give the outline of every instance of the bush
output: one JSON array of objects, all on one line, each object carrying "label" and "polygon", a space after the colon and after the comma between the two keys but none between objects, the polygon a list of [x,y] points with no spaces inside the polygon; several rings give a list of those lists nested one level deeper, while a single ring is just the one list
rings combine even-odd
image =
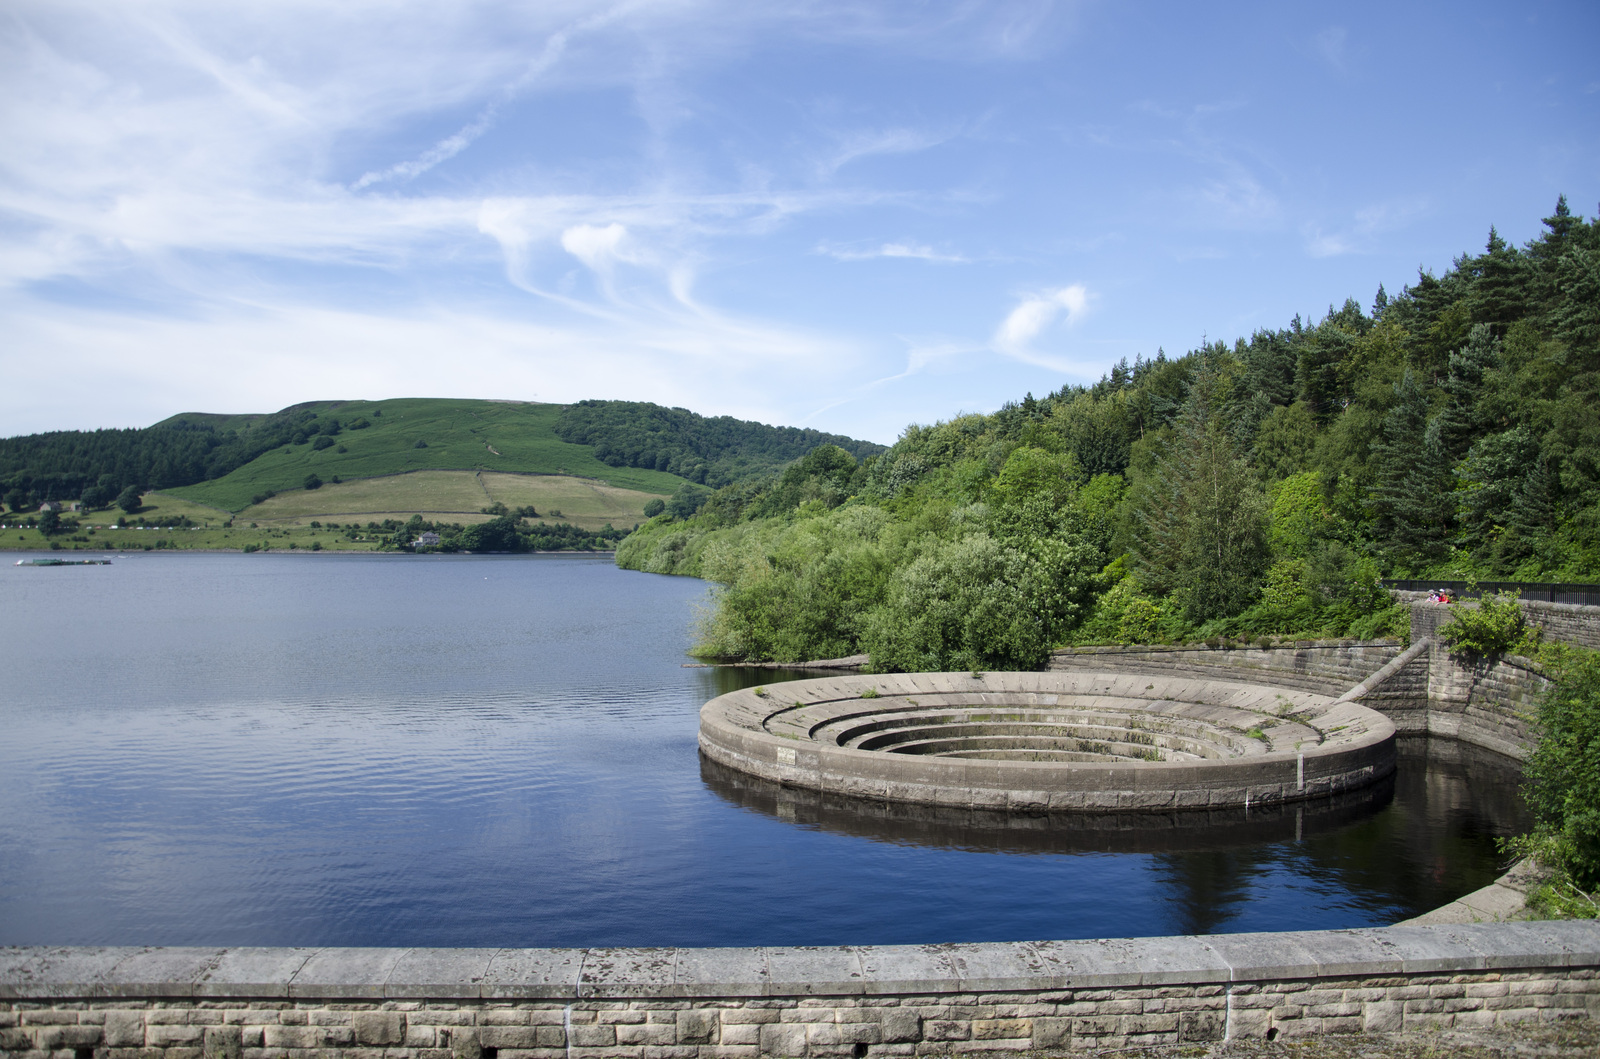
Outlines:
[{"label": "bush", "polygon": [[312,445],[313,450],[318,451],[333,447],[335,443],[334,439],[326,435],[321,435],[316,438]]},{"label": "bush", "polygon": [[1568,648],[1556,655],[1550,668],[1555,679],[1538,704],[1535,717],[1538,741],[1525,766],[1524,795],[1536,818],[1535,830],[1509,844],[1514,851],[1531,856],[1557,872],[1551,896],[1566,882],[1590,891],[1600,888],[1600,653]]},{"label": "bush", "polygon": [[1091,548],[1044,541],[1037,555],[1003,545],[983,533],[933,547],[890,579],[887,601],[869,617],[865,639],[874,670],[937,671],[1032,669],[1042,666],[1067,629],[1081,620],[1096,583]]},{"label": "bush", "polygon": [[661,514],[665,509],[665,501],[659,498],[655,498],[648,502],[643,509],[643,513],[646,518],[653,518]]},{"label": "bush", "polygon": [[317,474],[313,472],[304,479],[303,485],[306,490],[313,490],[318,489],[323,485],[323,481]]},{"label": "bush", "polygon": [[1438,631],[1440,639],[1454,650],[1475,656],[1501,653],[1523,645],[1525,641],[1536,638],[1536,633],[1531,635],[1516,593],[1503,593],[1483,596],[1477,608],[1462,606],[1452,607],[1452,619]]}]

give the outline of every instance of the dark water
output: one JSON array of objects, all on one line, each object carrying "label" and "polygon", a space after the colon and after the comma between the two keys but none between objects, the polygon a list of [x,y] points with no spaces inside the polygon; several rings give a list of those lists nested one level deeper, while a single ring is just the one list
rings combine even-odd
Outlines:
[{"label": "dark water", "polygon": [[694,737],[702,701],[744,683],[774,683],[775,673],[681,668],[703,583],[615,570],[607,560],[559,557],[137,556],[104,567],[0,569],[0,943],[490,946],[827,944],[1051,938],[1380,925],[1420,912],[1490,882],[1500,868],[1492,837],[1524,828],[1513,764],[1448,743],[1408,743],[1396,781],[1357,798],[1276,812],[1173,818],[1015,818],[836,802],[772,788],[700,761]]}]

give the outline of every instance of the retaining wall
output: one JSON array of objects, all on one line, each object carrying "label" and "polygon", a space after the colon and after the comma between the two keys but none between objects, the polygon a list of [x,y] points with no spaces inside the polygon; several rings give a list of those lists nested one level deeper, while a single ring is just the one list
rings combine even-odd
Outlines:
[{"label": "retaining wall", "polygon": [[[1437,630],[1448,618],[1452,608],[1420,601],[1412,603],[1412,640],[1433,637],[1431,648],[1357,702],[1387,715],[1401,734],[1432,734],[1457,739],[1519,759],[1526,755],[1529,715],[1547,683],[1528,659],[1513,656],[1474,661],[1452,653],[1437,638]],[[1398,656],[1404,648],[1400,641],[1303,641],[1271,647],[1144,646],[1071,648],[1054,651],[1049,668],[1056,670],[1101,669],[1165,675],[1251,680],[1338,696]],[[1600,609],[1532,601],[1522,604],[1532,620],[1542,622],[1557,611],[1560,621],[1546,627],[1546,637],[1600,646]]]},{"label": "retaining wall", "polygon": [[911,1056],[1181,1044],[1233,1038],[1478,1027],[1507,1022],[1591,1016],[1600,1011],[1600,923],[1544,922],[1268,934],[996,944],[820,948],[587,950],[311,949],[0,949],[0,1049],[19,1056],[59,1059],[303,1059],[344,1055],[356,1059],[751,1059],[758,1056]]}]

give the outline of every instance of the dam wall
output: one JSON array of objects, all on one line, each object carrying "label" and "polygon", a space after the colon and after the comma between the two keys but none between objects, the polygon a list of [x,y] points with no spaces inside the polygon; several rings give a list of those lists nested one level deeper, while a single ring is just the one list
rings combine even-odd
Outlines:
[{"label": "dam wall", "polygon": [[1600,1015],[1600,923],[1566,921],[1106,940],[908,946],[735,949],[0,949],[0,1051],[31,1059],[481,1059],[751,1059],[773,1057],[933,1056],[1140,1047],[1257,1038],[1469,1028]]},{"label": "dam wall", "polygon": [[[1521,760],[1525,755],[1529,735],[1528,718],[1547,683],[1530,660],[1513,654],[1478,660],[1453,653],[1436,636],[1454,608],[1476,606],[1469,602],[1447,606],[1426,602],[1423,593],[1395,593],[1411,598],[1411,641],[1431,640],[1428,650],[1356,702],[1387,715],[1400,734],[1428,734],[1452,738]],[[1060,649],[1051,654],[1051,670],[1111,670],[1157,675],[1252,681],[1338,696],[1399,656],[1405,647],[1400,640],[1328,640],[1234,647],[1136,645]],[[1545,638],[1600,649],[1600,608],[1525,600],[1522,605],[1530,623],[1543,626]]]}]

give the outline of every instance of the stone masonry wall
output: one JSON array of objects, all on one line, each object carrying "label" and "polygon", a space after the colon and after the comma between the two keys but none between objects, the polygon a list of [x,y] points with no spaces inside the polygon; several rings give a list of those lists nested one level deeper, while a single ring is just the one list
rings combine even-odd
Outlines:
[{"label": "stone masonry wall", "polygon": [[[768,950],[210,950],[0,949],[0,1050],[19,1059],[693,1059],[909,1056],[1141,1047],[1253,1037],[1477,1027],[1600,1015],[1600,924],[1567,922],[1398,927],[1368,930],[1065,942]],[[141,964],[171,980],[147,981],[126,966]]]},{"label": "stone masonry wall", "polygon": [[[1359,701],[1387,715],[1401,734],[1431,734],[1454,738],[1519,759],[1526,755],[1529,715],[1547,683],[1528,659],[1512,656],[1486,661],[1451,654],[1437,639],[1437,630],[1449,617],[1450,607],[1420,601],[1412,603],[1412,641],[1434,637],[1432,647]],[[1404,646],[1398,641],[1302,641],[1271,647],[1144,646],[1067,648],[1052,653],[1051,670],[1104,668],[1154,674],[1254,681],[1303,689],[1333,696],[1342,694],[1399,655]],[[1588,636],[1600,647],[1600,608],[1529,602],[1522,605],[1536,622],[1556,612],[1562,623],[1555,638],[1581,643]]]},{"label": "stone masonry wall", "polygon": [[[1521,604],[1527,621],[1544,629],[1544,638],[1600,650],[1600,607],[1554,603],[1538,600],[1522,600]],[[1427,599],[1427,592],[1393,591],[1394,596],[1413,605],[1413,640],[1416,636],[1417,606]],[[1448,614],[1448,609],[1434,605],[1430,609]],[[1469,600],[1464,605],[1473,605]]]}]

